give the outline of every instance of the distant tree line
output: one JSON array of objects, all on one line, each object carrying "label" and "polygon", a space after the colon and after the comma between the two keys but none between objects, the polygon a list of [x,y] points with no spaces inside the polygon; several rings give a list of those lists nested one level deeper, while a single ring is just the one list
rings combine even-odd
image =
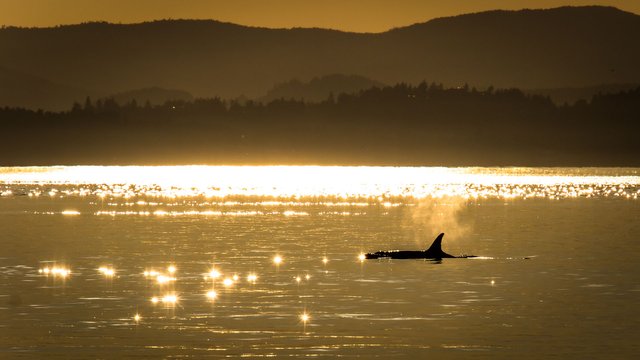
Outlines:
[{"label": "distant tree line", "polygon": [[254,164],[283,163],[409,165],[541,165],[556,166],[615,165],[640,166],[640,88],[615,94],[597,95],[589,101],[580,101],[572,105],[557,106],[547,97],[528,95],[517,89],[446,88],[440,84],[423,83],[415,86],[404,84],[387,87],[374,87],[357,93],[333,95],[321,102],[280,99],[264,103],[213,98],[190,101],[170,101],[158,106],[132,101],[122,105],[111,99],[77,103],[67,112],[47,112],[7,107],[0,109],[0,125],[4,134],[0,149],[0,165],[59,164],[174,164],[195,163]]}]

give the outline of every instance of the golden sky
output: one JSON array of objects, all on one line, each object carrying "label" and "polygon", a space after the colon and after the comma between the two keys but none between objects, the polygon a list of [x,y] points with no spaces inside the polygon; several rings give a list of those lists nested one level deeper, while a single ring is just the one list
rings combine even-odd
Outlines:
[{"label": "golden sky", "polygon": [[549,8],[565,5],[607,5],[640,14],[640,0],[418,0],[0,0],[0,25],[29,26],[41,27],[92,21],[101,21],[129,23],[172,18],[212,19],[245,25],[278,28],[301,27],[318,27],[360,32],[378,32],[439,17],[495,9]]}]

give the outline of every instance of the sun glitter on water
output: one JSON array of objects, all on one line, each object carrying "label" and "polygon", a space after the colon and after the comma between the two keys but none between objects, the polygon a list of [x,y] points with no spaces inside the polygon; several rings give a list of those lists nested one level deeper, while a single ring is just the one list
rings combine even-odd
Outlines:
[{"label": "sun glitter on water", "polygon": [[218,295],[216,291],[214,290],[210,290],[206,293],[206,297],[210,300],[213,300],[217,299]]},{"label": "sun glitter on water", "polygon": [[115,269],[111,267],[103,267],[105,266],[101,267],[98,270],[103,276],[108,277],[113,277],[115,274]]},{"label": "sun glitter on water", "polygon": [[300,320],[305,323],[309,321],[310,319],[310,315],[307,313],[305,312],[300,315]]},{"label": "sun glitter on water", "polygon": [[[637,200],[640,195],[640,177],[635,169],[599,169],[590,174],[589,169],[575,168],[550,169],[544,168],[480,168],[305,166],[72,166],[67,167],[38,167],[6,168],[0,175],[0,183],[10,186],[0,191],[7,196],[16,196],[11,184],[57,184],[76,185],[75,189],[52,189],[47,192],[37,189],[30,190],[28,196],[48,195],[53,198],[64,196],[95,196],[101,199],[130,199],[142,196],[175,198],[201,196],[209,199],[233,196],[261,196],[274,199],[277,204],[283,198],[332,197],[339,199],[375,199],[387,209],[398,205],[388,198],[413,198],[457,196],[469,199],[491,198],[512,199],[542,198],[551,199],[604,196]],[[173,216],[181,214],[165,209],[142,212],[146,216]],[[280,213],[289,216],[310,215],[305,211],[286,209]],[[64,215],[80,215],[78,211],[69,209],[60,213]],[[198,213],[207,216],[218,216],[216,211],[206,211]],[[98,188],[87,187],[88,184],[104,184]],[[327,206],[334,206],[336,202],[326,202]],[[267,200],[263,205],[273,206]],[[23,191],[16,187],[16,193]],[[303,201],[292,202],[301,205]],[[142,205],[150,205],[143,200]]]},{"label": "sun glitter on water", "polygon": [[43,274],[48,276],[51,275],[55,278],[55,277],[66,278],[70,276],[71,274],[71,270],[67,268],[55,266],[53,267],[45,267],[38,270],[38,273]]}]

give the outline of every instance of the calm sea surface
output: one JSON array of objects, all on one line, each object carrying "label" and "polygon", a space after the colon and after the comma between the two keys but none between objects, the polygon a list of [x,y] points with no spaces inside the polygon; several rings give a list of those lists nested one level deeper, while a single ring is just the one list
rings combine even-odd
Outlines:
[{"label": "calm sea surface", "polygon": [[[552,168],[218,167],[48,167],[40,168],[0,168],[0,358],[175,358],[296,356],[302,357],[542,359],[635,358],[640,352],[640,169]],[[443,250],[450,253],[479,255],[475,259],[413,260],[359,260],[362,253],[384,249],[425,249],[440,232],[444,232]]]}]

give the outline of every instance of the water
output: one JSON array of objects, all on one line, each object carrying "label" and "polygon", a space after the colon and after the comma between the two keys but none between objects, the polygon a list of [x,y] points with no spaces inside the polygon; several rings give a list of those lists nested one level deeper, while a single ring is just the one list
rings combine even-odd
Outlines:
[{"label": "water", "polygon": [[[640,169],[528,169],[200,167],[157,168],[135,167],[61,167],[53,168],[0,168],[0,358],[244,357],[289,356],[385,358],[444,358],[633,358],[640,350],[640,269],[637,258],[640,248]],[[442,247],[449,253],[481,255],[479,259],[409,260],[358,260],[359,253],[384,249],[423,249],[442,231],[446,233]],[[156,271],[176,280],[161,284],[143,272]],[[67,277],[41,272],[52,267],[71,270]],[[214,280],[204,278],[214,266],[222,275]],[[99,267],[114,267],[113,278],[99,272]],[[222,281],[236,274],[239,279],[226,288]],[[178,297],[175,304],[161,302],[166,294]],[[272,260],[277,254],[284,260],[277,267]],[[205,296],[211,289],[217,293],[215,300]],[[166,270],[171,264],[177,268],[173,275]],[[257,276],[255,283],[247,280],[249,273]]]}]

